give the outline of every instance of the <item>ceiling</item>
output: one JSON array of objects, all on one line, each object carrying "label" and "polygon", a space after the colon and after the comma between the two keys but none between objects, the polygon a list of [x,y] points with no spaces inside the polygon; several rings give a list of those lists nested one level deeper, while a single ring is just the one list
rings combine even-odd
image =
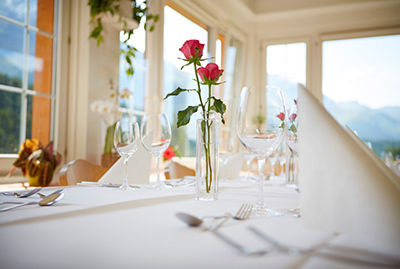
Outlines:
[{"label": "ceiling", "polygon": [[283,12],[297,10],[301,10],[317,8],[327,8],[337,6],[347,5],[352,4],[357,4],[371,2],[376,2],[381,0],[238,0],[240,1],[251,10],[251,12],[257,15],[274,13],[277,12]]}]

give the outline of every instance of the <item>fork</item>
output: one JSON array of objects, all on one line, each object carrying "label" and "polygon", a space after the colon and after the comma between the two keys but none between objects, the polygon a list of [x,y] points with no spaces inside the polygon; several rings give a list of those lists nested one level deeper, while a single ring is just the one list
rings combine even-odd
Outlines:
[{"label": "fork", "polygon": [[59,193],[63,191],[63,189],[58,189],[56,190],[51,193],[47,195],[41,194],[43,193],[37,192],[37,194],[42,198],[44,198],[51,195]]},{"label": "fork", "polygon": [[244,220],[249,218],[252,212],[253,205],[251,204],[249,204],[243,203],[239,210],[233,218],[233,219],[240,220]]},{"label": "fork", "polygon": [[20,198],[25,198],[33,195],[41,190],[42,188],[39,187],[23,193],[13,192],[4,192],[3,195],[10,196],[14,196]]},{"label": "fork", "polygon": [[235,216],[231,216],[230,214],[224,219],[210,227],[205,229],[205,230],[209,230],[214,231],[221,227],[224,223],[228,221],[229,219],[244,220],[248,219],[250,216],[252,211],[253,205],[249,204],[242,204],[242,205],[238,211]]}]

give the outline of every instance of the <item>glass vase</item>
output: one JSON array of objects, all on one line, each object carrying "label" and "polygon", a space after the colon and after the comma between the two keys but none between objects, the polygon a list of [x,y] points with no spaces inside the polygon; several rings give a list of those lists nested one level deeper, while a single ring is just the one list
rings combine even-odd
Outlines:
[{"label": "glass vase", "polygon": [[197,120],[196,145],[196,200],[212,201],[218,199],[218,165],[219,161],[218,150],[218,133],[219,121],[215,118],[216,112],[202,112],[202,118]]}]

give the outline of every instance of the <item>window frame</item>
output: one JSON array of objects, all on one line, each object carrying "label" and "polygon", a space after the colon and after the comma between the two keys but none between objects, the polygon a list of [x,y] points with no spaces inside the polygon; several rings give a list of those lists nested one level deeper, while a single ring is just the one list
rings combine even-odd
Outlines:
[{"label": "window frame", "polygon": [[[0,15],[0,19],[13,24],[24,28],[26,41],[24,51],[25,60],[29,54],[29,36],[30,32],[38,33],[52,39],[52,44],[51,93],[49,94],[43,93],[28,89],[28,79],[27,62],[24,63],[23,77],[22,82],[22,87],[16,87],[0,84],[0,91],[17,93],[21,95],[21,115],[19,139],[19,145],[25,141],[26,137],[27,100],[29,96],[36,97],[34,96],[49,98],[51,103],[51,111],[49,121],[50,119],[49,141],[53,141],[56,139],[57,125],[55,120],[58,114],[57,107],[58,85],[58,71],[59,67],[58,63],[59,51],[59,32],[61,15],[60,14],[60,0],[54,0],[53,33],[49,33],[41,30],[35,26],[31,26],[29,20],[30,5],[27,2],[27,21],[24,23],[14,20],[4,16]],[[5,175],[12,169],[14,161],[18,158],[18,153],[0,153],[0,174]],[[14,175],[3,179],[2,184],[17,183],[23,183],[27,182],[27,178],[22,176],[18,171]]]},{"label": "window frame", "polygon": [[[151,7],[152,13],[157,14],[164,11],[164,7],[168,6],[206,30],[208,33],[208,49],[209,57],[215,57],[216,51],[216,41],[219,36],[224,36],[224,41],[222,45],[222,65],[220,68],[224,69],[226,65],[226,52],[232,37],[241,42],[243,46],[243,52],[240,61],[242,64],[238,73],[242,74],[238,80],[239,87],[236,90],[236,96],[239,96],[241,90],[245,79],[244,71],[247,62],[246,57],[248,45],[246,36],[232,25],[223,24],[205,12],[199,10],[196,6],[189,2],[183,2],[171,0],[153,2]],[[146,48],[150,57],[149,62],[149,70],[151,69],[155,72],[149,72],[147,93],[152,98],[148,98],[144,110],[147,113],[160,113],[163,109],[163,95],[164,89],[162,80],[164,71],[161,65],[152,69],[152,55],[161,55],[159,59],[163,59],[163,46],[158,44],[163,44],[164,14],[162,14],[153,32],[147,36],[146,44],[150,44]],[[234,126],[225,126],[219,130],[221,135],[223,130],[229,130],[230,133],[235,130]],[[235,109],[236,104],[227,104],[231,109]],[[220,93],[223,96],[224,89],[222,83]],[[154,106],[154,101],[158,102],[158,106]],[[235,143],[235,150],[238,146],[238,143]],[[222,76],[221,81],[224,81],[224,76]],[[151,35],[151,41],[147,38]],[[158,88],[153,86],[158,84]],[[156,39],[160,42],[155,42]]]}]

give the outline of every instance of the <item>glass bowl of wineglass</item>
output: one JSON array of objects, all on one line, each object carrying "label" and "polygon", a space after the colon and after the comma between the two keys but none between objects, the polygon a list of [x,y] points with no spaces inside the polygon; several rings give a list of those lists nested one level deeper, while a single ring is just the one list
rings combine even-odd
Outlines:
[{"label": "glass bowl of wineglass", "polygon": [[152,186],[152,188],[160,190],[171,188],[172,187],[161,182],[160,178],[159,161],[160,157],[169,146],[171,141],[171,129],[169,121],[166,114],[157,114],[153,115],[145,115],[142,120],[141,137],[141,141],[144,147],[149,153],[155,157],[156,166],[157,174],[157,179],[156,184]]},{"label": "glass bowl of wineglass", "polygon": [[135,190],[128,185],[128,180],[127,176],[128,162],[129,158],[136,152],[138,148],[139,138],[139,127],[137,123],[133,122],[128,119],[122,119],[116,123],[114,134],[114,146],[117,151],[120,155],[120,156],[124,158],[124,174],[123,183],[119,189],[124,190]]}]

